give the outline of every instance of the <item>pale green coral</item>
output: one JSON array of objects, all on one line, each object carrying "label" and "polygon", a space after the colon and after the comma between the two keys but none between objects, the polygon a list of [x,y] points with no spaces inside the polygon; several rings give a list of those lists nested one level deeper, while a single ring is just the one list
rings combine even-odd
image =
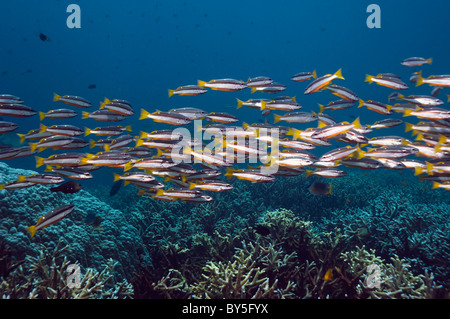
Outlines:
[{"label": "pale green coral", "polygon": [[0,284],[0,288],[2,292],[2,298],[23,299],[21,298],[32,299],[114,299],[131,298],[133,294],[131,285],[125,280],[119,283],[114,283],[112,274],[113,270],[117,263],[110,259],[102,271],[98,271],[94,269],[87,269],[84,274],[80,274],[80,279],[79,286],[71,287],[67,282],[68,275],[67,270],[69,265],[74,264],[79,267],[78,263],[72,263],[63,254],[68,248],[68,246],[57,245],[52,252],[43,245],[38,257],[28,257],[26,261],[15,271],[6,278],[2,278]]},{"label": "pale green coral", "polygon": [[295,254],[287,255],[281,249],[275,249],[273,245],[267,248],[263,247],[258,244],[248,243],[244,243],[243,248],[239,248],[231,261],[227,262],[217,262],[209,261],[204,268],[203,279],[192,286],[193,294],[193,298],[209,298],[213,299],[220,298],[246,299],[251,298],[293,298],[294,294],[295,284],[289,280],[284,286],[280,284],[277,275],[284,271],[284,268],[293,267],[293,258]]},{"label": "pale green coral", "polygon": [[[433,275],[428,273],[416,275],[409,270],[410,266],[405,260],[395,255],[391,258],[391,263],[387,263],[376,254],[374,249],[367,250],[363,247],[356,247],[356,250],[342,253],[341,258],[345,263],[346,270],[354,276],[353,281],[355,284],[356,293],[361,296],[367,296],[367,298],[384,299],[428,299],[436,297],[437,289],[442,288],[436,285],[433,279]],[[343,271],[339,270],[341,275]],[[375,267],[369,268],[371,266]]]}]

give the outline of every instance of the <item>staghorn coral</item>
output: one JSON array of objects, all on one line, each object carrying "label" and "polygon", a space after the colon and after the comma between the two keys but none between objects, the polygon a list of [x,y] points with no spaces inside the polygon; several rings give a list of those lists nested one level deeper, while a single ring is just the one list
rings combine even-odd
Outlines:
[{"label": "staghorn coral", "polygon": [[125,281],[118,283],[112,283],[108,289],[109,281],[112,281],[112,272],[116,263],[111,259],[103,270],[99,272],[93,269],[88,269],[81,277],[79,287],[69,287],[67,280],[68,275],[66,272],[71,263],[63,254],[68,248],[68,246],[63,246],[59,243],[51,252],[43,244],[38,257],[27,257],[27,263],[20,266],[7,280],[3,279],[0,285],[3,298],[8,298],[19,299],[23,298],[32,299],[93,299],[106,298],[110,299],[123,298],[128,298],[132,295],[131,286]]},{"label": "staghorn coral", "polygon": [[448,262],[450,255],[450,237],[448,233],[450,208],[446,203],[417,203],[412,195],[402,195],[392,190],[384,190],[374,199],[368,202],[366,206],[345,210],[347,211],[337,210],[331,214],[331,218],[324,219],[320,225],[320,229],[332,231],[338,227],[343,228],[343,232],[347,237],[347,245],[351,246],[362,245],[370,249],[376,249],[384,259],[396,255],[408,261],[415,272],[433,272],[437,280],[442,284],[448,286],[449,271]]},{"label": "staghorn coral", "polygon": [[[367,251],[363,245],[362,247],[356,247],[356,250],[347,252],[341,254],[341,258],[345,264],[342,269],[337,268],[337,272],[347,285],[352,287],[355,297],[360,298],[389,299],[427,299],[436,298],[440,293],[442,286],[437,286],[433,279],[433,275],[428,273],[415,275],[409,270],[410,266],[405,260],[401,259],[397,256],[391,257],[391,263],[387,263],[375,254],[375,250]],[[376,267],[376,274],[370,271],[371,264]],[[352,279],[347,278],[352,275]]]},{"label": "staghorn coral", "polygon": [[292,267],[294,254],[286,255],[281,249],[275,250],[274,246],[264,247],[258,244],[255,244],[251,243],[243,243],[243,248],[238,248],[232,260],[226,263],[209,261],[204,268],[203,279],[199,282],[192,285],[193,298],[209,298],[213,299],[222,298],[244,299],[273,298],[289,298],[294,296],[293,291],[295,288],[295,284],[289,280],[285,285],[280,285],[277,275],[285,271],[283,267],[288,268]]},{"label": "staghorn coral", "polygon": [[16,262],[13,257],[11,247],[5,243],[4,239],[3,241],[0,242],[0,278],[5,278],[18,267],[26,261],[24,260],[20,260]]},{"label": "staghorn coral", "polygon": [[271,240],[275,241],[275,245],[280,245],[288,250],[297,249],[307,256],[310,256],[318,243],[318,237],[313,231],[312,226],[312,222],[300,220],[292,211],[285,209],[276,209],[278,210],[265,211],[259,219],[259,224],[266,226],[270,231]]},{"label": "staghorn coral", "polygon": [[[405,259],[393,259],[391,264],[385,262],[381,257],[376,255],[374,249],[363,246],[353,246],[352,236],[338,228],[328,231],[323,231],[312,222],[300,220],[292,211],[281,209],[262,212],[257,220],[259,225],[264,225],[269,230],[268,234],[259,235],[252,228],[233,234],[222,234],[217,230],[211,235],[203,232],[194,235],[190,246],[162,246],[160,250],[164,255],[159,259],[167,262],[159,262],[160,268],[148,268],[137,275],[138,280],[133,283],[136,298],[265,298],[277,298],[334,299],[351,298],[356,299],[396,297],[404,298],[400,291],[411,298],[435,298],[443,295],[432,274],[419,275],[413,272]],[[366,282],[368,277],[367,266],[372,264],[381,265],[384,274],[393,280],[386,281],[384,290],[372,290]],[[333,275],[331,279],[324,280],[325,273],[331,270]]]},{"label": "staghorn coral", "polygon": [[154,297],[164,298],[171,299],[185,299],[190,297],[192,293],[188,285],[184,276],[177,270],[173,269],[169,269],[166,275],[161,278],[157,283],[152,283],[148,286],[150,286],[151,295]]}]

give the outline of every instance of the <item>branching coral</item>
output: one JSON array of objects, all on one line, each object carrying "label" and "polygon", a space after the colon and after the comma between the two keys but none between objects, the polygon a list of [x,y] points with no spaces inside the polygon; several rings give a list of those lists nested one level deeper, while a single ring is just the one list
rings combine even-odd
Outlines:
[{"label": "branching coral", "polygon": [[11,246],[6,245],[5,241],[1,241],[0,244],[0,278],[4,278],[8,277],[8,275],[18,267],[26,261],[22,260],[15,262],[13,259]]},{"label": "branching coral", "polygon": [[210,299],[223,298],[245,299],[254,298],[289,298],[294,296],[295,283],[289,281],[285,284],[281,285],[278,278],[279,274],[287,270],[284,269],[293,267],[293,261],[294,254],[288,255],[284,254],[281,248],[276,250],[273,245],[267,248],[263,247],[258,244],[248,243],[243,243],[243,248],[239,248],[231,261],[227,262],[215,262],[211,261],[204,267],[203,280],[193,285],[192,288],[194,294],[193,298],[212,298]]},{"label": "branching coral", "polygon": [[[397,256],[392,256],[390,265],[376,255],[374,250],[367,251],[364,247],[358,247],[353,251],[342,253],[341,258],[345,263],[342,269],[337,269],[340,276],[348,286],[352,286],[355,296],[359,298],[392,299],[423,299],[436,298],[442,286],[437,286],[433,279],[433,275],[426,272],[425,275],[415,275],[409,270],[410,266],[405,260],[401,259]],[[353,279],[348,279],[349,274]]]},{"label": "branching coral", "polygon": [[80,279],[79,286],[71,287],[67,282],[68,274],[67,275],[68,266],[71,264],[63,254],[68,248],[68,246],[61,247],[60,243],[51,251],[43,246],[38,257],[27,257],[27,263],[22,265],[17,269],[17,273],[12,274],[7,280],[3,279],[1,286],[4,298],[50,299],[82,299],[115,298],[124,298],[132,296],[131,286],[125,281],[116,284],[107,289],[108,283],[112,278],[112,272],[115,264],[111,259],[103,270],[99,272],[93,269],[88,269],[84,275],[80,275]]},{"label": "branching coral", "polygon": [[[222,235],[217,230],[211,235],[201,232],[192,237],[191,246],[167,245],[160,246],[161,257],[164,274],[156,277],[154,271],[147,271],[137,275],[138,280],[135,284],[135,297],[166,298],[246,298],[309,298],[313,299],[334,298],[405,298],[431,298],[436,296],[440,288],[430,274],[419,275],[412,272],[406,260],[395,257],[388,264],[370,248],[363,246],[351,250],[353,237],[336,227],[333,231],[320,231],[313,222],[300,220],[292,211],[282,209],[263,212],[257,220],[258,224],[265,227],[267,233],[259,234],[252,228],[234,235]],[[387,278],[381,285],[380,289],[374,290],[368,278],[370,274],[366,268],[371,265],[379,265],[381,276]],[[332,273],[325,280],[325,273]]]},{"label": "branching coral", "polygon": [[300,220],[292,211],[284,209],[266,211],[260,218],[259,223],[267,227],[270,231],[271,240],[273,240],[275,244],[283,247],[288,250],[298,249],[302,255],[310,256],[315,248],[319,241],[317,236],[313,231],[312,226],[312,222]]},{"label": "branching coral", "polygon": [[152,288],[156,294],[157,292],[168,299],[179,298],[189,298],[191,293],[185,278],[179,271],[174,269],[170,269],[166,275],[155,284],[152,284]]},{"label": "branching coral", "polygon": [[324,218],[319,228],[328,231],[335,231],[337,227],[342,228],[346,243],[350,247],[365,245],[369,249],[375,249],[384,258],[389,258],[396,255],[407,261],[415,272],[433,272],[438,282],[443,285],[449,285],[449,279],[450,271],[448,267],[448,261],[450,257],[450,237],[448,233],[450,210],[448,204],[438,203],[433,204],[429,203],[415,203],[416,199],[407,194],[403,196],[391,190],[384,190],[374,199],[368,202],[365,207],[343,210],[337,210],[331,214],[330,218]]}]

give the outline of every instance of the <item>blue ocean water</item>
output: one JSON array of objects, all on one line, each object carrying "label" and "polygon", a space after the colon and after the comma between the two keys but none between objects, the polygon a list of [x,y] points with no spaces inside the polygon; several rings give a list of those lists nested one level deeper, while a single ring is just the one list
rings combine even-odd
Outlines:
[{"label": "blue ocean water", "polygon": [[[168,128],[168,125],[138,119],[141,108],[151,111],[185,107],[196,107],[209,112],[228,112],[240,118],[239,124],[264,122],[266,118],[257,110],[244,107],[237,109],[237,98],[242,100],[267,97],[266,93],[248,91],[230,92],[210,91],[206,94],[192,97],[178,96],[168,97],[168,90],[183,85],[196,84],[198,80],[232,78],[246,81],[250,77],[269,76],[276,81],[287,85],[287,89],[278,95],[295,96],[305,111],[319,111],[319,105],[337,99],[327,91],[304,96],[305,83],[291,82],[290,77],[296,73],[316,70],[319,75],[333,73],[341,69],[345,79],[334,82],[352,89],[363,100],[375,100],[385,103],[392,89],[364,82],[365,74],[396,73],[411,87],[404,94],[421,94],[430,95],[431,87],[427,85],[417,87],[408,80],[412,72],[422,70],[424,75],[450,74],[448,12],[450,3],[444,0],[424,1],[413,0],[385,1],[326,0],[318,2],[306,1],[143,1],[56,1],[17,0],[3,3],[0,12],[0,28],[2,36],[0,51],[0,92],[20,96],[32,109],[45,112],[65,105],[53,102],[53,93],[81,96],[92,102],[95,108],[105,97],[129,100],[136,112],[125,121],[132,126],[134,134]],[[352,121],[358,116],[362,124],[370,124],[387,117],[364,108],[352,108],[330,113],[338,121]],[[95,172],[95,179],[82,182],[87,189],[94,189],[101,185],[108,191],[112,185],[112,172],[116,169],[106,169]],[[71,13],[65,10],[72,2],[81,8],[81,28],[69,28],[66,21]],[[402,67],[400,61],[413,56],[433,58],[433,64],[417,68]],[[367,19],[371,13],[366,11],[370,4],[378,4],[380,9],[381,28],[368,28]],[[40,122],[38,116],[17,119],[20,134],[39,127]],[[4,161],[13,168],[37,169],[35,159],[31,156],[11,161]],[[78,116],[63,123],[92,128],[105,124]],[[402,126],[384,130],[382,135],[398,135],[412,138]],[[309,124],[292,124],[295,128],[306,129]],[[46,150],[39,155],[47,158],[54,151]],[[48,36],[49,41],[42,41],[39,37],[40,32]],[[447,103],[445,88],[439,95]],[[320,148],[317,155],[333,148]],[[395,114],[390,117],[403,119],[401,114]],[[48,126],[57,121],[44,120]],[[266,120],[273,123],[273,113]]]},{"label": "blue ocean water", "polygon": [[[364,99],[384,100],[391,90],[363,83],[365,75],[392,72],[408,79],[412,69],[399,65],[400,61],[411,56],[433,57],[435,62],[426,68],[425,74],[444,74],[448,67],[445,19],[446,1],[434,1],[423,6],[421,1],[379,2],[381,13],[381,29],[369,29],[366,24],[368,1],[326,1],[319,5],[286,1],[265,4],[258,2],[197,3],[178,1],[162,2],[77,2],[81,9],[81,29],[69,29],[66,24],[68,1],[49,1],[44,4],[38,1],[16,1],[3,4],[1,27],[4,41],[1,52],[3,91],[20,96],[29,104],[42,111],[54,109],[53,93],[78,95],[92,101],[102,101],[104,97],[127,98],[136,108],[161,109],[190,106],[203,108],[207,111],[230,110],[226,107],[236,106],[236,98],[256,98],[247,91],[231,95],[217,92],[188,99],[176,96],[168,100],[167,89],[189,84],[196,84],[198,79],[233,78],[245,80],[252,76],[267,75],[279,82],[290,84],[282,94],[299,97],[304,110],[317,110],[317,103],[330,101],[330,96],[301,96],[304,85],[290,82],[290,76],[299,72],[316,70],[320,74],[334,73],[337,69],[342,68],[346,86],[352,89]],[[348,115],[359,115],[362,122],[382,117],[362,109],[342,111],[343,119]],[[244,121],[252,121],[255,114],[252,110],[232,108],[234,114]],[[152,124],[137,121],[134,128],[150,130]],[[39,125],[37,117],[22,122],[28,127]],[[413,89],[416,94],[430,93],[427,87]],[[46,43],[39,39],[40,31],[52,40]],[[75,124],[85,125],[86,121],[73,120]],[[96,89],[88,89],[89,84],[96,84]],[[89,120],[88,126],[95,126],[96,122]]]}]

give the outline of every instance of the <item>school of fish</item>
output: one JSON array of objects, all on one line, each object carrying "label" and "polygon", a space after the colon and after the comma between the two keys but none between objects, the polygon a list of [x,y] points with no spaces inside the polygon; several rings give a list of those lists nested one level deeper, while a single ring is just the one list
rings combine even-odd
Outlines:
[{"label": "school of fish", "polygon": [[[54,94],[53,101],[64,106],[44,113],[25,105],[21,98],[8,94],[0,94],[0,117],[26,117],[39,115],[41,122],[40,127],[19,135],[22,143],[28,143],[22,147],[0,146],[0,161],[35,155],[37,168],[46,165],[45,173],[28,176],[18,176],[17,180],[0,185],[0,189],[12,190],[41,184],[51,186],[53,191],[75,193],[82,187],[77,181],[94,178],[92,171],[105,167],[122,168],[123,174],[113,173],[113,180],[136,185],[138,194],[160,200],[202,203],[214,200],[210,192],[228,191],[234,187],[226,179],[235,178],[256,183],[268,183],[284,176],[313,175],[329,178],[338,178],[347,175],[343,167],[366,169],[412,169],[421,179],[430,181],[433,188],[450,189],[450,110],[441,107],[444,103],[438,96],[441,89],[450,86],[450,75],[432,75],[424,78],[422,71],[413,72],[408,81],[416,85],[430,85],[430,95],[404,95],[398,92],[410,88],[397,74],[387,73],[366,76],[365,81],[394,90],[387,98],[396,104],[362,99],[350,89],[341,85],[344,78],[340,69],[334,73],[317,76],[316,71],[297,73],[290,78],[294,82],[306,82],[303,94],[313,94],[326,90],[339,98],[325,105],[319,104],[318,112],[299,111],[302,107],[295,97],[269,95],[283,92],[288,87],[265,76],[258,76],[244,81],[226,78],[203,81],[169,90],[169,95],[192,96],[204,94],[210,90],[231,92],[249,89],[253,92],[267,93],[268,97],[251,99],[244,101],[237,99],[237,108],[245,107],[258,110],[264,117],[275,112],[272,122],[235,125],[240,120],[232,114],[221,112],[206,112],[197,108],[178,108],[165,111],[140,109],[140,120],[149,120],[178,127],[188,125],[194,121],[206,119],[208,124],[195,129],[211,132],[217,137],[205,147],[203,141],[187,139],[178,129],[133,133],[131,125],[116,125],[136,113],[129,101],[105,98],[97,110],[86,112],[93,104],[80,96]],[[366,109],[387,116],[382,120],[363,125],[357,117],[353,122],[337,122],[329,113],[354,107]],[[73,211],[74,207],[66,205],[57,207],[40,218],[36,224],[28,228],[32,237],[36,231],[57,222]],[[77,109],[83,109],[80,117],[108,124],[92,128],[61,124],[43,125],[44,121],[61,120],[79,116]],[[382,134],[383,129],[401,125],[405,124],[405,132],[411,132],[416,141],[400,136],[386,136]],[[431,58],[412,57],[400,62],[405,67],[419,67],[433,62]],[[308,189],[315,195],[331,194],[331,184],[315,182]],[[17,130],[20,125],[9,121],[0,121],[0,134]],[[333,141],[345,144],[317,156],[311,153],[312,149],[333,146]],[[416,118],[419,122],[413,123],[389,116],[396,113],[408,117]],[[36,155],[47,148],[58,152],[46,158]],[[293,126],[297,123],[316,123],[303,131]],[[86,147],[102,149],[98,153],[80,151]],[[258,158],[258,165],[249,164],[249,158]],[[382,133],[370,138],[365,135],[373,132]],[[285,122],[288,126],[281,126],[278,122]],[[96,137],[86,141],[87,135]]]}]

